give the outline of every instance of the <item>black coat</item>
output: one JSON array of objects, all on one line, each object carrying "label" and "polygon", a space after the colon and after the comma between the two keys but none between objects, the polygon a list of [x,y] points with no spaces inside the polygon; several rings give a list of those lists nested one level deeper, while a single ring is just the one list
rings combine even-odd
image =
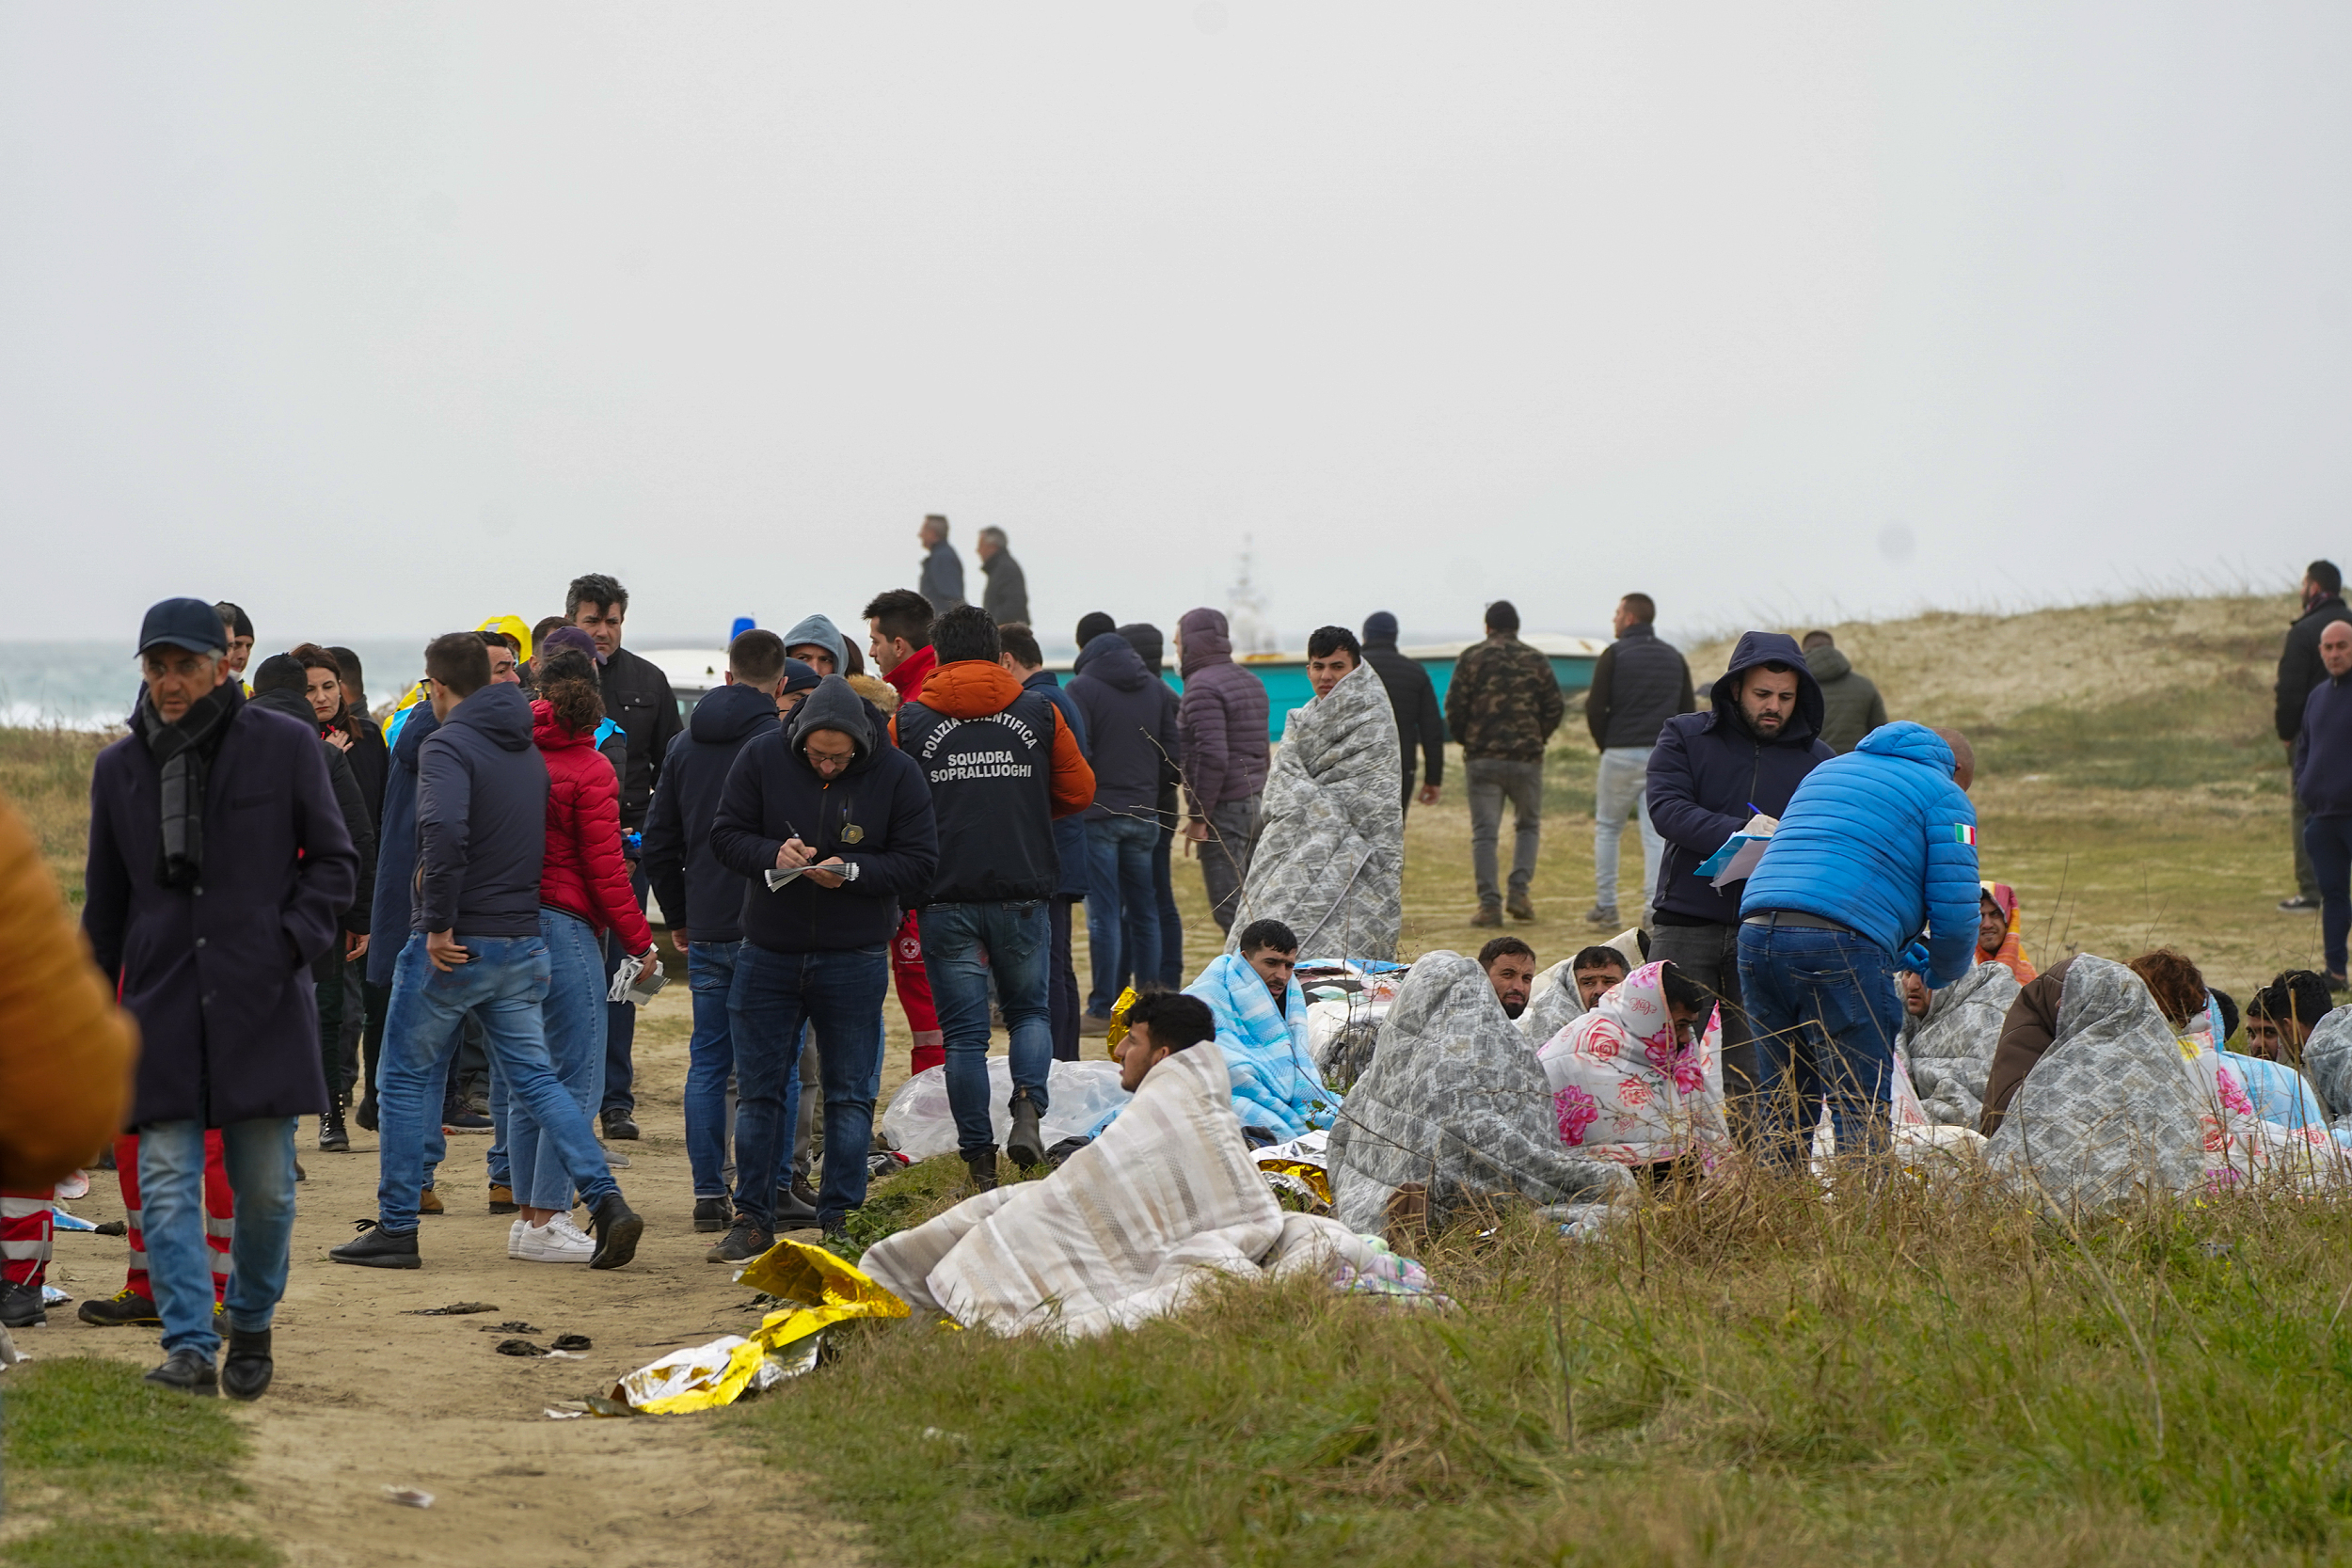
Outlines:
[{"label": "black coat", "polygon": [[1691,673],[1680,652],[1656,636],[1647,624],[1629,626],[1597,660],[1588,689],[1585,712],[1588,729],[1598,750],[1652,747],[1668,719],[1693,711],[1694,692]]},{"label": "black coat", "polygon": [[644,829],[643,863],[655,895],[671,925],[681,929],[689,942],[730,942],[739,941],[747,879],[721,864],[711,847],[711,828],[723,789],[737,754],[753,737],[779,729],[774,698],[748,685],[725,685],[711,689],[697,704],[685,731],[674,742],[662,768]]},{"label": "black coat", "polygon": [[[320,744],[328,770],[330,783],[348,834],[358,856],[358,872],[353,902],[339,915],[343,930],[366,935],[371,927],[376,846],[373,815],[366,804],[364,787],[345,752],[321,736]],[[247,699],[254,707],[284,715],[316,728],[314,717],[306,697],[298,690],[280,689]]]},{"label": "black coat", "polygon": [[2281,741],[2294,741],[2301,730],[2309,692],[2328,679],[2318,651],[2319,637],[2326,627],[2337,620],[2352,620],[2352,612],[2342,596],[2333,594],[2294,621],[2286,636],[2275,685],[2275,726]]},{"label": "black coat", "polygon": [[1178,701],[1172,689],[1155,676],[1123,636],[1106,631],[1089,641],[1074,662],[1073,678],[1063,689],[1084,715],[1097,784],[1094,804],[1084,814],[1089,822],[1121,816],[1157,820],[1164,770],[1181,769],[1183,751],[1178,726]]},{"label": "black coat", "polygon": [[1422,752],[1422,782],[1433,787],[1442,783],[1446,732],[1434,684],[1425,668],[1406,655],[1393,641],[1364,643],[1362,652],[1388,692],[1395,721],[1406,779],[1409,782],[1414,774],[1416,746]]},{"label": "black coat", "polygon": [[389,771],[389,752],[381,728],[363,713],[353,713],[351,721],[352,745],[344,753],[358,783],[371,823],[381,823],[383,811],[382,803]]},{"label": "black coat", "polygon": [[619,816],[625,829],[637,828],[644,821],[660,771],[674,738],[684,730],[677,704],[666,674],[657,666],[623,647],[616,649],[601,670],[600,686],[607,712],[628,735],[628,758],[623,777]]},{"label": "black coat", "polygon": [[319,1113],[327,1103],[310,963],[341,939],[339,912],[352,903],[358,866],[314,727],[247,705],[232,686],[232,716],[205,782],[203,879],[191,891],[167,890],[160,881],[160,771],[137,732],[102,751],[93,771],[84,927],[101,969],[120,986],[122,1005],[137,1019],[143,1036],[130,1126],[194,1118],[212,1128],[241,1120]]}]

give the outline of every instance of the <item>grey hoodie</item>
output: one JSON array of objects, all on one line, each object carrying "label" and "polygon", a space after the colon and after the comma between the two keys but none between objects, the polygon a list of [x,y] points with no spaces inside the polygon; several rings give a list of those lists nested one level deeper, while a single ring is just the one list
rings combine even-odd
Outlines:
[{"label": "grey hoodie", "polygon": [[786,649],[813,643],[825,649],[833,656],[835,675],[846,673],[848,667],[846,642],[841,633],[830,618],[822,614],[810,614],[796,624],[782,637]]}]

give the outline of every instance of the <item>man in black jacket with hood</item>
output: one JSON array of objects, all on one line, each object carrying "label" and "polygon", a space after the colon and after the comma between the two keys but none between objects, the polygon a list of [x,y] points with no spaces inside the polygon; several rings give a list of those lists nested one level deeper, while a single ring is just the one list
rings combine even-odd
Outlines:
[{"label": "man in black jacket with hood", "polygon": [[743,746],[728,774],[713,821],[710,843],[719,864],[750,880],[742,907],[743,938],[727,1003],[738,1081],[735,1219],[729,1233],[706,1255],[712,1261],[743,1261],[773,1245],[775,1177],[789,1152],[802,1035],[811,1025],[820,1037],[827,1151],[818,1203],[820,1224],[831,1232],[865,1199],[874,1093],[882,1047],[882,1010],[889,980],[888,950],[903,906],[922,899],[938,862],[938,837],[930,793],[918,764],[878,733],[875,712],[840,676],[829,674],[799,705],[788,727],[763,731]]},{"label": "man in black jacket with hood", "polygon": [[[2342,594],[2342,573],[2333,562],[2322,559],[2310,563],[2301,585],[2301,612],[2287,632],[2276,679],[2275,729],[2292,760],[2310,691],[2329,678],[2320,657],[2319,640],[2326,627],[2337,620],[2352,619]],[[2299,795],[2291,791],[2291,829],[2297,892],[2277,906],[2286,912],[2317,913],[2322,906],[2317,877],[2305,844],[2307,811]]]},{"label": "man in black jacket with hood", "polygon": [[[1160,937],[1160,962],[1156,973],[1145,972],[1132,976],[1139,984],[1153,980],[1168,990],[1181,990],[1185,982],[1182,919],[1172,893],[1172,841],[1179,816],[1178,791],[1182,782],[1182,769],[1172,758],[1163,759],[1156,810],[1160,828],[1152,854],[1152,871]],[[1164,690],[1168,730],[1175,734],[1179,702],[1176,692],[1165,683],[1165,637],[1157,626],[1148,623],[1133,623],[1116,627]]]},{"label": "man in black jacket with hood", "polygon": [[1403,800],[1407,812],[1415,795],[1416,747],[1422,752],[1421,800],[1425,806],[1438,803],[1443,772],[1446,732],[1434,684],[1425,668],[1398,649],[1399,625],[1395,615],[1381,610],[1367,617],[1362,627],[1362,653],[1388,692],[1396,724],[1403,765]]},{"label": "man in black jacket with hood", "polygon": [[1756,1079],[1756,1051],[1740,1003],[1738,961],[1741,883],[1718,888],[1694,870],[1740,830],[1775,826],[1799,784],[1814,767],[1836,754],[1818,737],[1825,701],[1794,640],[1787,635],[1750,631],[1740,637],[1724,675],[1713,684],[1710,711],[1670,717],[1658,735],[1647,768],[1647,808],[1666,847],[1658,883],[1651,891],[1654,934],[1650,954],[1712,991],[1724,1002],[1722,1041],[1726,1093],[1737,1100],[1750,1093]]},{"label": "man in black jacket with hood", "polygon": [[1126,639],[1112,630],[1098,634],[1080,650],[1067,691],[1085,718],[1096,784],[1094,802],[1086,812],[1091,866],[1087,905],[1092,980],[1082,1032],[1103,1034],[1127,974],[1156,981],[1163,960],[1152,859],[1161,824],[1159,807],[1163,768],[1183,764],[1176,706]]}]

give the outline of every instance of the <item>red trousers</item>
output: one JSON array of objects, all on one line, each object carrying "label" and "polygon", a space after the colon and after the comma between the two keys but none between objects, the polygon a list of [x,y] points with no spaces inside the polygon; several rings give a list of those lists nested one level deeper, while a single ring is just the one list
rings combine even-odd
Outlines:
[{"label": "red trousers", "polygon": [[917,912],[910,910],[905,913],[891,948],[891,962],[899,1000],[913,1036],[912,1071],[917,1073],[945,1062],[944,1037],[938,1021],[925,967]]},{"label": "red trousers", "polygon": [[51,1255],[53,1218],[53,1190],[31,1191],[0,1189],[0,1283],[39,1288],[45,1282],[45,1270]]},{"label": "red trousers", "polygon": [[[216,1130],[206,1132],[204,1187],[207,1243],[213,1254],[213,1271],[216,1303],[225,1297],[230,1273],[230,1256],[233,1227],[232,1194],[226,1175],[221,1134]],[[126,1289],[152,1299],[146,1261],[138,1184],[138,1140],[135,1134],[119,1135],[115,1148],[118,1173],[127,1213],[129,1261]]]}]

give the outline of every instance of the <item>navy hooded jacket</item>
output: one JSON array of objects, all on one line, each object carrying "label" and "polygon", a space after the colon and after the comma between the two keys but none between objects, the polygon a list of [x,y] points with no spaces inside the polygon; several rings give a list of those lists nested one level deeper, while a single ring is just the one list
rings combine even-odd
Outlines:
[{"label": "navy hooded jacket", "polygon": [[[1740,883],[1719,890],[1694,871],[1756,814],[1782,816],[1801,783],[1834,752],[1819,738],[1825,699],[1792,637],[1752,630],[1740,638],[1724,673],[1713,685],[1716,705],[1708,712],[1671,716],[1659,732],[1648,764],[1646,796],[1651,823],[1667,843],[1652,911],[1690,922],[1734,924],[1740,919]],[[1753,734],[1739,712],[1735,691],[1740,673],[1772,661],[1788,666],[1798,680],[1797,709],[1780,735],[1766,742]]]},{"label": "navy hooded jacket", "polygon": [[[1062,895],[1083,898],[1089,891],[1089,854],[1083,813],[1056,819],[1052,825],[1061,875],[1056,891]],[[1093,755],[1084,716],[1051,671],[1041,669],[1024,679],[1025,688],[1041,692],[1058,709],[1081,753],[1092,765]]]},{"label": "navy hooded jacket", "polygon": [[732,942],[740,940],[746,879],[720,863],[711,847],[711,827],[729,771],[742,747],[757,736],[779,729],[775,698],[755,687],[731,683],[710,689],[697,702],[686,729],[674,740],[660,775],[644,832],[643,863],[662,911],[691,942]]},{"label": "navy hooded jacket", "polygon": [[531,702],[518,684],[492,684],[464,698],[419,749],[416,815],[419,869],[410,929],[426,932],[451,930],[456,937],[517,938],[537,937],[549,778],[534,741]]},{"label": "navy hooded jacket", "polygon": [[390,747],[381,815],[377,823],[376,854],[372,929],[376,934],[366,958],[368,983],[389,988],[413,915],[417,849],[416,816],[418,754],[423,743],[439,726],[428,702],[413,705]]},{"label": "navy hooded jacket", "polygon": [[1065,689],[1084,716],[1091,750],[1088,757],[1096,776],[1095,803],[1084,814],[1089,821],[1132,816],[1172,828],[1159,817],[1162,769],[1182,767],[1176,693],[1154,675],[1125,638],[1108,631],[1089,641],[1074,661],[1073,680]]}]

